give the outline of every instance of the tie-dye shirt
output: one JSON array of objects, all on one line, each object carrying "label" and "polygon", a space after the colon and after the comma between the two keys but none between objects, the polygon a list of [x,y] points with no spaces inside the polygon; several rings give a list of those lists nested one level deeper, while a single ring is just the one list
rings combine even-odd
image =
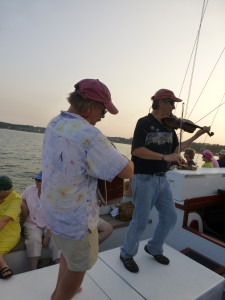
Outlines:
[{"label": "tie-dye shirt", "polygon": [[53,233],[69,239],[79,240],[85,236],[89,229],[97,227],[99,212],[97,194],[97,179],[112,181],[117,174],[125,167],[128,161],[125,157],[121,155],[104,135],[96,128],[79,115],[62,111],[60,115],[51,120],[46,129],[43,146],[43,166],[41,199],[46,212],[47,221]]}]

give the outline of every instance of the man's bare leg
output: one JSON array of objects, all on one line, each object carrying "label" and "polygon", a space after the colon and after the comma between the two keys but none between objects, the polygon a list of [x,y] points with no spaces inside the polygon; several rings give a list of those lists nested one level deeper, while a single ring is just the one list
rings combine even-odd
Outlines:
[{"label": "man's bare leg", "polygon": [[63,254],[61,254],[60,261],[58,277],[56,287],[51,297],[51,300],[68,300],[72,299],[75,294],[80,292],[82,290],[81,285],[85,274],[85,270],[84,272],[75,272],[71,271],[67,268],[67,264]]},{"label": "man's bare leg", "polygon": [[59,268],[57,280],[56,286],[54,291],[51,297],[54,297],[55,294],[59,283],[60,279],[62,276],[64,267],[65,267],[64,265],[65,259],[62,253],[61,253],[60,257]]},{"label": "man's bare leg", "polygon": [[31,270],[36,270],[37,268],[38,262],[40,257],[29,257],[28,260],[29,258],[29,262]]},{"label": "man's bare leg", "polygon": [[99,244],[100,244],[110,236],[113,231],[113,228],[111,224],[105,221],[103,221],[98,224],[98,228]]}]

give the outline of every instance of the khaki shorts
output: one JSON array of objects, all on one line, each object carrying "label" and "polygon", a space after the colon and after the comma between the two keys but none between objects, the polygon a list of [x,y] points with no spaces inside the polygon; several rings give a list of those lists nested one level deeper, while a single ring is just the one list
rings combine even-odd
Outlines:
[{"label": "khaki shorts", "polygon": [[84,238],[80,240],[72,240],[64,238],[58,235],[52,234],[56,245],[58,249],[62,251],[62,253],[66,260],[68,269],[75,272],[80,272],[88,270],[94,265],[98,257],[98,252],[99,248],[98,243],[98,232],[97,228],[91,228],[88,232]]}]

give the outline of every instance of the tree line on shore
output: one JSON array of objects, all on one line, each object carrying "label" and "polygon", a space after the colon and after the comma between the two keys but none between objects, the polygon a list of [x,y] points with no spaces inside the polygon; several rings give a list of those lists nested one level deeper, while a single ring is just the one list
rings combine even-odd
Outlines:
[{"label": "tree line on shore", "polygon": [[[223,145],[216,144],[202,143],[197,143],[193,142],[190,147],[194,149],[196,153],[201,153],[206,149],[210,150],[214,155],[218,155],[218,154],[221,149],[225,149],[225,146]],[[115,143],[132,144],[132,138],[126,139],[127,138],[117,137],[108,137],[109,140]]]},{"label": "tree line on shore", "polygon": [[[40,133],[44,133],[45,131],[45,127],[40,127],[28,125],[20,125],[2,122],[0,122],[0,128],[3,129],[16,130],[29,132]],[[221,149],[225,149],[224,145],[215,144],[203,143],[197,143],[193,142],[190,147],[194,149],[197,153],[202,153],[203,150],[208,149],[215,155],[218,154]],[[110,141],[115,143],[132,144],[132,138],[126,139],[128,138],[118,137],[107,137]]]}]

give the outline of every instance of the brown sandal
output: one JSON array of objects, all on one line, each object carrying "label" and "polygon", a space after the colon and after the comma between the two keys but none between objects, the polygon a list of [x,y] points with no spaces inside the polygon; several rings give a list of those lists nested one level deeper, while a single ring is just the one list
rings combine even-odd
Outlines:
[{"label": "brown sandal", "polygon": [[[5,267],[1,269],[0,272],[0,278],[2,279],[6,279],[12,276],[13,274],[12,268],[11,270],[9,267]],[[5,274],[8,273],[10,274]]]}]

